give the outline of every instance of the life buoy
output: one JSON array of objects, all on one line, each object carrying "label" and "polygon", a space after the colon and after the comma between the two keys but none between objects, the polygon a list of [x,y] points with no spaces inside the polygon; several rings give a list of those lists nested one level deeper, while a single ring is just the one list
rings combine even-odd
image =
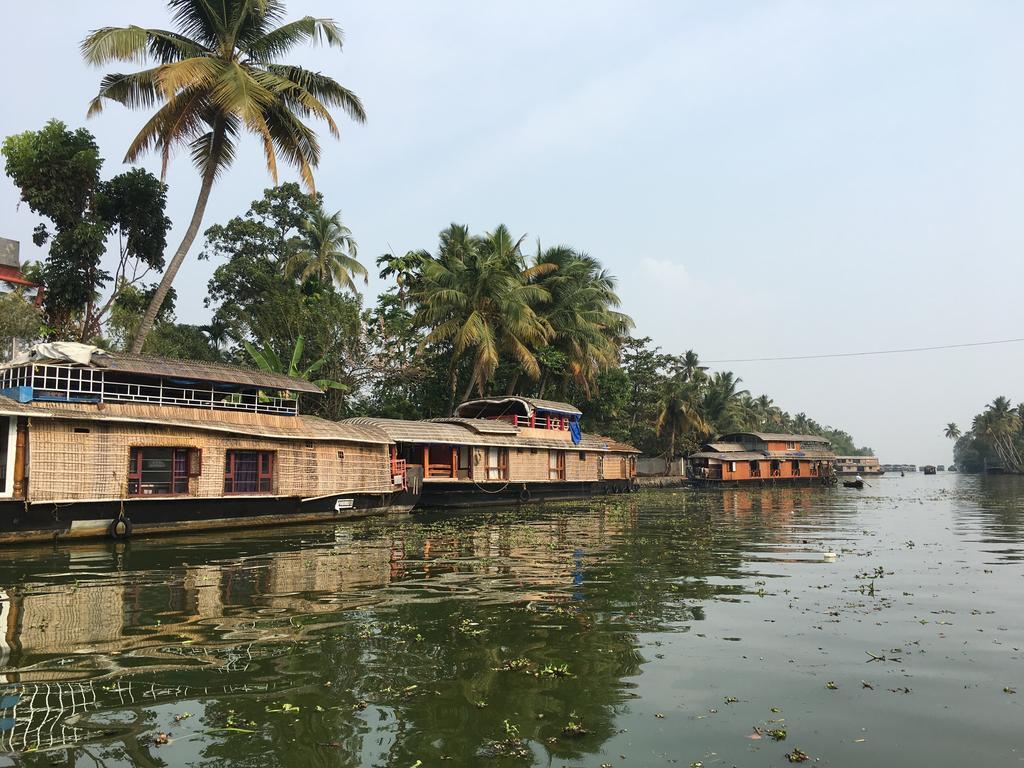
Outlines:
[{"label": "life buoy", "polygon": [[528,487],[524,484],[521,489],[518,498],[521,503],[525,503],[529,500],[531,495]]},{"label": "life buoy", "polygon": [[128,517],[122,516],[112,521],[108,529],[108,537],[115,539],[126,539],[130,537],[132,532],[132,523]]}]

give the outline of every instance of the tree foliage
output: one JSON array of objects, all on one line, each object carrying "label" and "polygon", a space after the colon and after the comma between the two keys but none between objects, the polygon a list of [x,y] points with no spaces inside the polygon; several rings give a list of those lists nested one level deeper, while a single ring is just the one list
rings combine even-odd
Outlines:
[{"label": "tree foliage", "polygon": [[333,136],[340,134],[330,109],[337,106],[359,123],[365,120],[364,108],[356,95],[325,74],[277,61],[300,43],[321,43],[341,49],[343,33],[333,20],[308,16],[285,24],[282,0],[224,0],[214,3],[203,0],[167,0],[177,31],[132,26],[103,28],[92,31],[80,45],[86,62],[97,66],[115,62],[146,63],[154,65],[133,73],[111,73],[103,77],[88,114],[99,114],[108,100],[133,109],[155,110],[127,149],[125,160],[132,163],[150,150],[160,154],[165,171],[173,149],[186,148],[203,179],[190,223],[140,323],[132,351],[139,352],[170,287],[199,230],[213,182],[233,163],[242,133],[252,133],[261,143],[268,172],[277,184],[279,159],[297,168],[305,186],[314,191],[313,171],[320,162],[320,146],[315,132],[305,121],[314,118],[324,121]]},{"label": "tree foliage", "polygon": [[[99,333],[123,288],[138,284],[150,270],[161,270],[170,220],[165,216],[166,187],[149,172],[135,168],[104,181],[100,174],[103,163],[93,135],[85,129],[69,130],[64,123],[52,119],[40,131],[29,131],[6,138],[2,148],[7,171],[32,211],[47,220],[35,228],[33,240],[39,246],[49,243],[49,252],[40,274],[46,288],[45,301],[46,322],[56,338],[88,341]],[[112,240],[115,246],[116,264],[112,272],[104,268],[102,261]]]}]

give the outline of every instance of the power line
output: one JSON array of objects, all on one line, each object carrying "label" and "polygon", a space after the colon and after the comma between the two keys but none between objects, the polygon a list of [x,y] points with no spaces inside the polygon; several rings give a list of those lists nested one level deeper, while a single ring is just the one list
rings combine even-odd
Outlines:
[{"label": "power line", "polygon": [[854,352],[830,353],[806,355],[768,357],[737,359],[725,359],[701,361],[706,364],[745,363],[750,362],[785,361],[853,357],[909,353],[995,345],[1024,342],[1024,338],[1009,339],[967,343],[896,349]]}]

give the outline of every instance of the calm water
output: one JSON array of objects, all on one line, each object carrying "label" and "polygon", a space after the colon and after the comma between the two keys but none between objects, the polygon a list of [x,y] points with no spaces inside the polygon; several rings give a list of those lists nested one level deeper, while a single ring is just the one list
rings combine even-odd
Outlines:
[{"label": "calm water", "polygon": [[[827,766],[1004,766],[1024,764],[1024,479],[916,475],[875,480],[866,491],[809,489],[754,492],[651,492],[605,502],[237,534],[12,550],[0,552],[0,766],[477,766],[781,766],[795,747]],[[527,751],[520,757],[501,754],[507,721]],[[562,734],[571,719],[586,733]],[[781,727],[787,739],[776,742],[767,732]]]}]

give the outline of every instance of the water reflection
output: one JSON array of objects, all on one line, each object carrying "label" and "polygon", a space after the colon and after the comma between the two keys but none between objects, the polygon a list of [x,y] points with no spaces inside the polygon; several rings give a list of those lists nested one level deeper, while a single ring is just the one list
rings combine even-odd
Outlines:
[{"label": "water reflection", "polygon": [[[505,720],[517,726],[538,764],[646,750],[631,763],[697,760],[708,746],[737,763],[755,744],[724,730],[719,713],[725,690],[764,689],[782,704],[798,679],[819,675],[821,654],[848,651],[850,674],[863,676],[864,648],[884,648],[875,632],[891,619],[923,632],[932,618],[914,592],[939,594],[935,558],[957,555],[962,574],[982,574],[997,541],[1001,563],[1019,560],[1021,513],[1013,501],[1020,484],[986,485],[977,478],[948,477],[926,484],[919,478],[878,482],[865,492],[813,489],[657,493],[603,503],[434,517],[238,535],[19,550],[0,567],[0,756],[23,765],[250,765],[475,765],[485,758],[488,743],[505,735]],[[679,754],[678,721],[665,730],[659,706],[707,732],[695,754]],[[858,580],[883,553],[892,576],[869,595]],[[821,553],[828,548],[845,554],[823,577]],[[585,736],[570,739],[562,731],[569,719],[584,724]],[[974,658],[975,669],[999,669],[1000,656]],[[1003,616],[980,631],[1013,630]],[[990,592],[993,601],[1020,597],[1012,590]],[[934,750],[940,766],[950,750]]]}]

